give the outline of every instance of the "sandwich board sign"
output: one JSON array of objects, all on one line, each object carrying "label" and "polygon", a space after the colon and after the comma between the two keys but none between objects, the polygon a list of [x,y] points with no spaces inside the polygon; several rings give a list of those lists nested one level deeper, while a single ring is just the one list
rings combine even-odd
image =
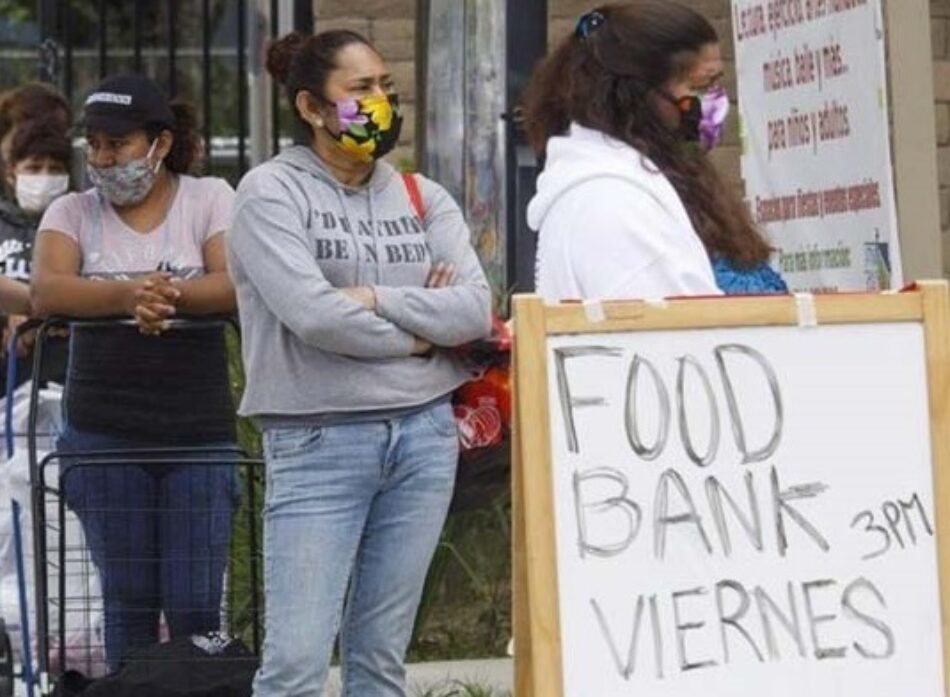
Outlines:
[{"label": "sandwich board sign", "polygon": [[514,563],[516,694],[520,697],[666,697],[935,696],[948,695],[946,618],[950,573],[950,312],[947,283],[941,280],[904,293],[702,299],[547,306],[536,296],[515,297]]}]

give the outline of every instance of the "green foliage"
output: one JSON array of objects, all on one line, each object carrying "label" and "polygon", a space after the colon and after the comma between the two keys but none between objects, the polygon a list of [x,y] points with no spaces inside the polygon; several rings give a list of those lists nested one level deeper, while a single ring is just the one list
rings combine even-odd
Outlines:
[{"label": "green foliage", "polygon": [[[247,465],[239,468],[242,496],[241,505],[235,515],[231,544],[231,557],[228,580],[228,621],[229,631],[240,638],[249,646],[253,646],[255,623],[260,631],[262,625],[263,593],[262,523],[261,510],[264,488],[262,467]],[[235,332],[229,330],[227,338],[229,371],[235,403],[239,400],[245,385],[239,338]],[[250,458],[259,458],[261,454],[260,434],[252,422],[246,419],[238,419],[238,444]]]},{"label": "green foliage", "polygon": [[511,530],[510,506],[507,495],[479,510],[449,515],[428,576],[409,656],[412,661],[446,660],[504,656],[511,633],[511,563],[510,548]]},{"label": "green foliage", "polygon": [[480,685],[476,683],[451,680],[439,685],[415,691],[414,697],[513,697],[509,691],[498,691],[493,688]]},{"label": "green foliage", "polygon": [[36,4],[35,0],[0,0],[0,16],[10,23],[20,23],[28,21],[32,18]]}]

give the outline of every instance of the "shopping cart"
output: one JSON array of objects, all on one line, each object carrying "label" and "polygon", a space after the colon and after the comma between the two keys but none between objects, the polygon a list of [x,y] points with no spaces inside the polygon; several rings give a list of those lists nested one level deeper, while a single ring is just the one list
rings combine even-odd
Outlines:
[{"label": "shopping cart", "polygon": [[[244,641],[254,656],[260,652],[262,612],[259,505],[263,482],[263,462],[235,448],[160,447],[130,450],[103,450],[62,453],[53,451],[41,456],[37,443],[39,384],[35,381],[31,388],[27,443],[31,480],[31,494],[36,667],[32,678],[42,694],[68,670],[76,670],[94,678],[107,672],[103,628],[97,619],[104,616],[104,605],[98,585],[97,567],[86,544],[83,526],[66,503],[70,483],[86,473],[108,471],[131,475],[134,467],[159,477],[182,468],[199,468],[208,475],[225,470],[236,475],[242,498],[231,519],[230,548],[222,565],[226,568],[220,626],[223,631]],[[33,360],[34,374],[41,374],[49,332],[57,328],[77,329],[134,326],[128,318],[88,319],[50,318],[38,326]],[[168,331],[189,331],[203,329],[238,330],[232,317],[173,319]],[[133,575],[158,563],[145,552],[143,558],[128,558]],[[157,512],[165,520],[176,521],[183,517],[184,510],[170,509]],[[99,511],[100,516],[129,512],[110,509]],[[158,607],[141,609],[162,617],[160,602]],[[161,626],[168,629],[167,617]],[[194,554],[207,554],[206,548]]]},{"label": "shopping cart", "polygon": [[10,636],[7,632],[4,619],[0,617],[0,697],[12,697],[16,694],[15,681],[20,680],[28,697],[33,697],[36,684],[36,674],[33,668],[29,627],[29,619],[26,583],[25,559],[22,536],[21,507],[18,501],[12,500],[11,505],[12,524],[17,570],[17,581],[20,610],[19,615],[19,630],[21,641],[21,667],[17,669]]},{"label": "shopping cart", "polygon": [[[0,611],[0,697],[9,697],[16,694],[34,695],[36,677],[32,662],[29,602],[28,594],[27,553],[25,546],[23,505],[29,506],[28,471],[19,472],[13,460],[16,444],[24,445],[29,431],[22,423],[23,418],[14,418],[15,412],[22,412],[29,399],[19,384],[20,373],[17,347],[23,335],[36,329],[42,323],[36,319],[19,325],[10,339],[7,348],[6,387],[4,398],[3,432],[6,458],[3,464],[4,486],[0,487],[6,499],[0,501],[0,529],[6,551],[2,562],[13,564],[12,573],[8,567],[0,572],[0,579],[6,586],[12,574],[18,610],[5,616]],[[56,438],[54,428],[36,435],[48,442]],[[58,410],[59,403],[57,398],[55,404],[49,404],[48,416],[54,408]],[[55,394],[55,390],[45,390],[37,394]],[[14,480],[21,480],[22,487],[13,485]],[[47,375],[40,378],[44,381],[52,376]],[[9,597],[4,607],[9,610]],[[25,449],[19,455],[25,456]]]}]

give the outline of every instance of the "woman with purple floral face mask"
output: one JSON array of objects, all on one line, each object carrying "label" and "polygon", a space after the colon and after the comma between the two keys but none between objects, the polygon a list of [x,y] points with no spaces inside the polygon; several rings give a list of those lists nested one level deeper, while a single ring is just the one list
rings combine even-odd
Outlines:
[{"label": "woman with purple floral face mask", "polygon": [[729,109],[729,98],[721,84],[723,65],[716,32],[708,21],[692,9],[671,0],[633,0],[627,3],[604,5],[580,17],[575,30],[539,68],[528,90],[525,107],[525,127],[534,148],[546,161],[536,195],[528,207],[528,222],[538,233],[537,290],[549,300],[574,299],[649,298],[727,293],[782,291],[785,285],[767,264],[772,249],[754,225],[739,195],[723,181],[709,161],[708,151],[720,142]]}]

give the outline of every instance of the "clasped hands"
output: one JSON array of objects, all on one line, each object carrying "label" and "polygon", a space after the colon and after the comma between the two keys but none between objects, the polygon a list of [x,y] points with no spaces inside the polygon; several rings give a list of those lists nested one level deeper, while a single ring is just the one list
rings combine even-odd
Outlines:
[{"label": "clasped hands", "polygon": [[142,335],[156,336],[168,329],[171,318],[175,316],[182,293],[178,285],[178,279],[173,278],[172,274],[165,272],[156,272],[138,278],[130,283],[127,299],[125,305],[128,312],[134,319]]}]

